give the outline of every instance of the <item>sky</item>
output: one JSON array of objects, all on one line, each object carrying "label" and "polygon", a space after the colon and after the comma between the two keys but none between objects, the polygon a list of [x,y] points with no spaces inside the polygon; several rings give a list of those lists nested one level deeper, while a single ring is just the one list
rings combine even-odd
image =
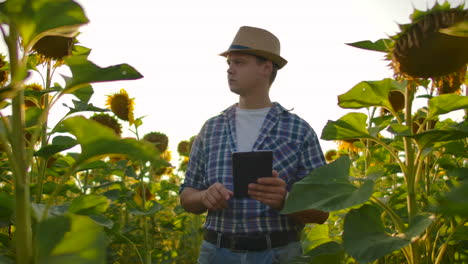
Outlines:
[{"label": "sky", "polygon": [[[279,71],[270,93],[272,101],[278,102],[310,123],[319,138],[328,120],[336,120],[352,110],[340,108],[337,104],[337,96],[346,92],[361,81],[376,80],[392,77],[393,71],[388,67],[389,61],[384,60],[384,54],[355,48],[345,44],[365,40],[375,41],[393,35],[399,31],[398,24],[407,24],[414,8],[425,10],[434,5],[435,0],[346,0],[324,1],[298,0],[281,1],[275,0],[175,0],[165,1],[143,0],[78,0],[91,22],[80,29],[81,33],[78,37],[80,44],[92,49],[89,59],[101,67],[124,63],[128,63],[140,72],[145,78],[132,81],[123,81],[93,84],[95,93],[91,101],[97,106],[105,107],[106,95],[116,93],[123,87],[135,101],[135,117],[144,116],[143,125],[139,128],[140,136],[153,131],[164,132],[169,138],[169,146],[174,153],[179,142],[197,134],[205,121],[238,101],[238,97],[230,92],[226,76],[226,59],[217,55],[229,47],[238,29],[243,25],[265,28],[277,36],[281,42],[281,54],[289,63]],[[324,152],[337,147],[334,142],[320,140]],[[451,0],[456,5],[466,2],[462,0]],[[59,104],[52,112],[61,112]],[[123,135],[132,136],[128,128]]]}]

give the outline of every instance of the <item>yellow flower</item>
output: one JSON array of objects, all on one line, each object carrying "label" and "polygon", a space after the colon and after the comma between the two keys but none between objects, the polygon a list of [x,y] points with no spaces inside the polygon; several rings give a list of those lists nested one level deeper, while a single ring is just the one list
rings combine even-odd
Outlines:
[{"label": "yellow flower", "polygon": [[125,89],[121,89],[120,92],[112,95],[108,95],[107,99],[106,104],[112,111],[116,116],[122,120],[127,121],[132,125],[135,122],[133,113],[134,109],[134,98],[129,98],[129,96]]},{"label": "yellow flower", "polygon": [[359,151],[361,149],[352,143],[359,141],[358,139],[347,139],[345,140],[340,140],[336,143],[338,143],[338,150],[341,151],[345,151],[347,152],[358,153]]}]

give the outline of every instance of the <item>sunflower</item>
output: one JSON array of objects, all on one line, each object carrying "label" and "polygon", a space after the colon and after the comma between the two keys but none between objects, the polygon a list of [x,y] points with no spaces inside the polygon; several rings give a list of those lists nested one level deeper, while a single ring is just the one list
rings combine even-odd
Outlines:
[{"label": "sunflower", "polygon": [[132,125],[135,122],[133,113],[134,109],[134,98],[129,98],[129,96],[125,89],[121,89],[119,93],[116,93],[112,95],[108,95],[107,99],[106,104],[112,111],[116,116],[122,120],[127,121]]},{"label": "sunflower", "polygon": [[468,37],[455,34],[446,34],[448,29],[459,25],[468,18],[468,11],[463,9],[463,5],[452,9],[447,1],[441,5],[436,2],[432,9],[425,11],[415,10],[410,17],[411,24],[400,25],[401,32],[392,37],[394,44],[387,57],[392,61],[392,66],[396,75],[408,78],[431,78],[448,75],[461,69],[466,69],[466,64],[468,60]]},{"label": "sunflower", "polygon": [[168,137],[164,133],[156,132],[150,132],[143,137],[143,140],[147,141],[155,145],[156,148],[162,153],[167,150],[168,146]]},{"label": "sunflower", "polygon": [[0,87],[3,87],[8,82],[9,78],[9,72],[7,69],[8,63],[4,55],[2,54],[0,54]]},{"label": "sunflower", "polygon": [[[143,201],[143,191],[141,185],[139,184],[136,188],[133,198],[136,203],[141,206]],[[144,184],[144,191],[145,201],[155,200],[155,194],[151,192],[151,191],[148,185],[146,184]]]},{"label": "sunflower", "polygon": [[337,142],[339,151],[344,151],[348,153],[358,153],[360,150],[361,149],[354,144],[356,142],[360,142],[359,139],[343,139],[345,140],[340,140]]},{"label": "sunflower", "polygon": [[24,103],[27,108],[34,107],[38,107],[44,105],[44,100],[45,100],[40,93],[43,89],[42,85],[36,83],[32,83],[25,86],[25,99]]},{"label": "sunflower", "polygon": [[33,46],[33,50],[39,54],[41,61],[52,60],[56,60],[58,61],[63,59],[64,57],[72,54],[72,48],[75,41],[75,37],[51,36],[44,36]]},{"label": "sunflower", "polygon": [[107,114],[103,113],[99,114],[97,114],[93,115],[90,119],[98,122],[103,125],[108,127],[114,130],[115,133],[119,136],[121,136],[122,132],[122,127],[120,123],[119,123],[117,119]]}]

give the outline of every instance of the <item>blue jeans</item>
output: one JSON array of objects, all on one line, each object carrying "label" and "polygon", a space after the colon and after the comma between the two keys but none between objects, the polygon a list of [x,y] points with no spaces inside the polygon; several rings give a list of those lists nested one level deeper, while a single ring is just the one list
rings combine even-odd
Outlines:
[{"label": "blue jeans", "polygon": [[233,252],[225,248],[219,248],[215,245],[204,240],[202,243],[200,253],[198,260],[198,264],[283,264],[298,256],[302,256],[302,249],[300,241],[294,242],[282,247],[279,247],[262,251]]}]

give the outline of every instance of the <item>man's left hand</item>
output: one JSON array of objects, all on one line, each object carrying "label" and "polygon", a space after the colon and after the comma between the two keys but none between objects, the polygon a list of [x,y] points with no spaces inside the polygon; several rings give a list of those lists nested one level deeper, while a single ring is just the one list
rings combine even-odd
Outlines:
[{"label": "man's left hand", "polygon": [[249,184],[249,188],[248,193],[250,197],[263,203],[269,206],[274,209],[279,210],[283,208],[285,198],[287,192],[286,188],[286,184],[284,180],[280,178],[277,171],[273,170],[272,177],[264,177],[257,179],[257,183],[253,183]]}]

